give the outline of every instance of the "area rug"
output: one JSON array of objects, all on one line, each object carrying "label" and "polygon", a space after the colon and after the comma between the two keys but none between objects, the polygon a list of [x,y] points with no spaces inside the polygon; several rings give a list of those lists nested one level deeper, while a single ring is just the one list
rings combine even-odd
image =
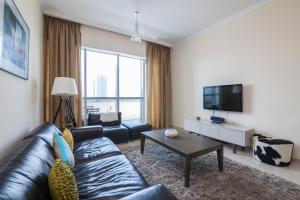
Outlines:
[{"label": "area rug", "polygon": [[184,165],[184,159],[179,155],[155,143],[147,141],[145,148],[144,156],[140,154],[140,146],[138,142],[126,147],[120,147],[122,153],[128,157],[134,164],[146,179],[150,185],[161,183],[171,190],[179,200],[197,200],[216,199],[247,200],[300,200],[300,186],[281,178],[241,164],[225,157],[224,160],[224,172],[219,172],[217,165],[217,157],[215,153],[212,153],[193,159],[190,184],[190,188],[183,187],[184,177],[183,171]]}]

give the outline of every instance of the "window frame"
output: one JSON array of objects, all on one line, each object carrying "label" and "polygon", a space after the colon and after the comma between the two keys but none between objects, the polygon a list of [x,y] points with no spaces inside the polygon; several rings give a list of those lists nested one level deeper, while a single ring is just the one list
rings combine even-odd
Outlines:
[{"label": "window frame", "polygon": [[[140,118],[138,119],[145,121],[146,119],[146,107],[145,109],[146,103],[146,58],[144,57],[137,56],[121,53],[98,49],[87,47],[82,47],[83,54],[81,54],[81,59],[83,59],[83,66],[81,66],[81,70],[83,67],[83,76],[82,76],[84,80],[81,80],[83,87],[84,92],[82,96],[83,101],[84,117],[84,123],[86,126],[87,122],[87,115],[88,115],[86,107],[87,107],[87,101],[90,100],[115,100],[116,102],[116,106],[115,110],[120,113],[120,101],[125,100],[140,100]],[[107,54],[116,56],[117,60],[116,75],[116,97],[87,97],[87,52],[90,51],[100,53]],[[125,57],[133,59],[137,59],[140,60],[142,71],[141,69],[142,75],[142,79],[141,88],[142,86],[141,96],[133,97],[120,97],[120,61],[119,63],[120,57]]]}]

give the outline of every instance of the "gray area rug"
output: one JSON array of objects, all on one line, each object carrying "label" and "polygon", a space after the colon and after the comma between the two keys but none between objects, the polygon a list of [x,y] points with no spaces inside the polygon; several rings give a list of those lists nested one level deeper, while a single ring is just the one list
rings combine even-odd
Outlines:
[{"label": "gray area rug", "polygon": [[184,163],[184,159],[177,154],[155,143],[147,141],[144,155],[140,155],[140,145],[137,143],[129,147],[120,148],[123,153],[130,159],[151,185],[162,183],[174,193],[177,198],[182,200],[215,199],[250,200],[281,200],[285,199],[296,200],[300,200],[300,186],[281,178],[241,164],[224,157],[224,172],[219,172],[217,165],[217,157],[215,153],[211,153],[194,159],[193,160],[190,184],[190,189],[183,186],[184,177],[183,173]]}]

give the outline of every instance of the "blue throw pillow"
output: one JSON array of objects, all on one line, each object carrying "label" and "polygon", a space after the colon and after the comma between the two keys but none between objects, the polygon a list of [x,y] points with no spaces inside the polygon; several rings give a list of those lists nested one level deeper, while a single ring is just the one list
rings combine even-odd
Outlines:
[{"label": "blue throw pillow", "polygon": [[71,168],[74,167],[75,163],[73,154],[68,144],[64,138],[58,133],[54,133],[53,137],[54,149],[55,154],[58,159],[62,159],[65,163],[71,167]]}]

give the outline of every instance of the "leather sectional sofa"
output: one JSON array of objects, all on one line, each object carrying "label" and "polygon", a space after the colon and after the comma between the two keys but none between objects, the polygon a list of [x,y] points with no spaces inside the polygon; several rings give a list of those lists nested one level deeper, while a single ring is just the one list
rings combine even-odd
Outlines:
[{"label": "leather sectional sofa", "polygon": [[140,137],[140,133],[145,131],[149,131],[152,130],[152,125],[146,123],[139,120],[130,120],[126,121],[123,121],[122,124],[124,126],[129,130],[129,139],[132,140],[139,139]]},{"label": "leather sectional sofa", "polygon": [[97,125],[101,125],[103,128],[103,136],[110,138],[114,143],[124,143],[129,141],[127,140],[130,140],[139,139],[140,133],[144,131],[148,131],[152,129],[151,125],[146,123],[139,120],[130,120],[121,122],[122,120],[122,113],[118,111],[118,120],[109,122],[102,122],[100,119],[100,113],[89,113],[87,121],[89,127],[90,126]]},{"label": "leather sectional sofa", "polygon": [[[76,165],[73,169],[81,199],[115,199],[132,200],[177,199],[162,185],[150,186],[132,163],[125,157],[111,140],[103,136],[103,128],[100,126],[88,126],[90,127],[76,128],[72,130],[75,144],[74,149],[74,156],[76,161]],[[51,199],[48,187],[48,175],[55,158],[52,141],[54,132],[61,132],[55,125],[49,123],[45,123],[33,130],[29,137],[23,140],[20,145],[15,147],[13,152],[12,152],[0,161],[0,199]]]}]

